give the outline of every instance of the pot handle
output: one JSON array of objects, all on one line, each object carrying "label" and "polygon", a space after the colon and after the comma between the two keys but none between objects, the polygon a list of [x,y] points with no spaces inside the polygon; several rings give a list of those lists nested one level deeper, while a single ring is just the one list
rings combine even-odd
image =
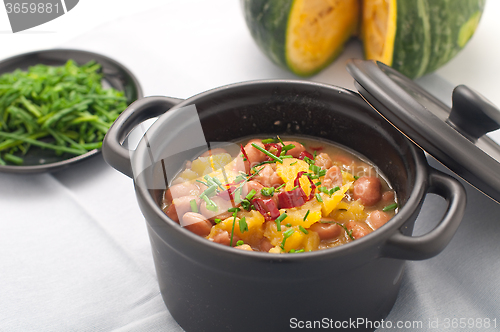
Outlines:
[{"label": "pot handle", "polygon": [[432,168],[431,167],[429,175],[429,187],[427,191],[430,193],[434,193],[445,198],[448,203],[447,211],[438,225],[431,231],[424,235],[415,237],[403,235],[399,230],[388,239],[382,252],[382,256],[399,259],[412,260],[422,260],[430,258],[438,254],[448,245],[455,233],[461,221],[464,214],[466,203],[466,193],[462,184],[452,177]]},{"label": "pot handle", "polygon": [[104,159],[109,165],[129,177],[133,178],[133,173],[130,158],[130,152],[122,144],[127,136],[137,125],[146,120],[163,114],[171,108],[184,100],[181,99],[160,96],[144,97],[136,101],[129,105],[119,116],[114,122],[103,139],[102,151]]}]

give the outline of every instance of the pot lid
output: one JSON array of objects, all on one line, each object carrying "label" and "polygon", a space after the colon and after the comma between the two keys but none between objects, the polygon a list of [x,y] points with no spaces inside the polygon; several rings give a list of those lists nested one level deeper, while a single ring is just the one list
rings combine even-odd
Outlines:
[{"label": "pot lid", "polygon": [[421,148],[479,190],[500,203],[500,146],[484,134],[500,128],[500,110],[478,93],[463,85],[457,86],[453,92],[451,109],[407,77],[380,62],[352,59],[347,65],[347,70],[355,80],[355,85],[362,97],[381,115],[401,132]]}]

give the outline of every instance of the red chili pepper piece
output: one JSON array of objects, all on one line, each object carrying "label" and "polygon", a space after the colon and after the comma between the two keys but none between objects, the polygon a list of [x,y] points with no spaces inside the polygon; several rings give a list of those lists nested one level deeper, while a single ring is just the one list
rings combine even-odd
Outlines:
[{"label": "red chili pepper piece", "polygon": [[234,186],[232,186],[227,189],[227,190],[219,192],[217,195],[225,200],[234,200],[234,192],[235,192],[237,188]]},{"label": "red chili pepper piece", "polygon": [[273,199],[267,199],[265,200],[260,198],[256,198],[252,200],[252,203],[257,211],[263,215],[266,220],[266,221],[273,220],[279,217],[280,214],[278,209]]},{"label": "red chili pepper piece", "polygon": [[243,153],[244,157],[248,163],[249,167],[249,170],[251,166],[250,161],[242,144],[240,144],[240,148],[242,153]]},{"label": "red chili pepper piece", "polygon": [[304,151],[300,153],[297,159],[304,160],[305,157],[307,157],[312,160],[314,159],[314,156],[308,152],[306,151]]},{"label": "red chili pepper piece", "polygon": [[[270,148],[274,148],[278,151],[275,153],[274,154],[278,157],[279,157],[282,151],[282,145],[277,143],[269,143],[264,145],[265,149],[272,153],[274,153],[270,151]],[[270,157],[267,157],[267,161],[273,160],[275,160]]]},{"label": "red chili pepper piece", "polygon": [[279,206],[281,208],[290,208],[297,207],[301,206],[314,197],[314,192],[316,187],[310,178],[308,176],[308,179],[311,185],[311,192],[308,197],[303,190],[300,185],[300,179],[304,173],[307,173],[303,171],[297,173],[297,177],[294,181],[294,185],[299,187],[290,191],[286,191],[278,194]]},{"label": "red chili pepper piece", "polygon": [[[311,185],[311,191],[309,197],[306,199],[308,200],[312,199],[314,197],[314,193],[316,188],[316,186],[313,182],[308,176],[307,178]],[[302,191],[303,191],[300,186],[300,181],[299,181],[303,174],[307,172],[302,171],[302,172],[297,173],[297,176],[295,180],[294,181],[294,186],[297,186],[297,184]],[[305,197],[305,193],[304,191],[304,195]]]}]

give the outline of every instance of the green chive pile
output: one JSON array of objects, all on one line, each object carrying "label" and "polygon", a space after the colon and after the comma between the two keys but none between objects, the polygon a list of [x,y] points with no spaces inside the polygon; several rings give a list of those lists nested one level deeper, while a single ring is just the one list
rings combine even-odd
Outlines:
[{"label": "green chive pile", "polygon": [[101,72],[101,65],[93,61],[81,66],[77,65],[72,59],[63,66],[57,67],[38,65],[31,67],[26,71],[17,70],[0,76],[0,165],[23,165],[25,156],[32,146],[53,151],[55,155],[71,157],[84,154],[91,150],[100,148],[105,134],[113,122],[127,106],[127,99],[122,91],[118,91],[112,88],[104,88],[101,83],[103,76]]}]

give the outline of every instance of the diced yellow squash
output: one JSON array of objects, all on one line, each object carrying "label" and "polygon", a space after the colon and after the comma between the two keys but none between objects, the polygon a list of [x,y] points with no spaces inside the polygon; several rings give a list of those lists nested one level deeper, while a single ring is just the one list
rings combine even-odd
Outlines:
[{"label": "diced yellow squash", "polygon": [[[279,163],[276,164],[276,172],[282,179],[286,183],[285,190],[288,191],[295,187],[294,182],[296,178],[298,173],[303,171],[305,172],[309,172],[309,165],[305,161],[293,158],[283,159],[283,164]],[[301,187],[304,191],[306,195],[310,195],[311,189],[309,180],[306,176],[302,176],[299,181]]]},{"label": "diced yellow squash", "polygon": [[354,175],[348,172],[342,171],[342,179],[343,179],[342,183],[345,184],[349,182],[351,182],[351,183],[355,181]]},{"label": "diced yellow squash", "polygon": [[223,167],[233,160],[230,154],[226,153],[222,153],[214,155],[205,157],[200,157],[196,159],[192,162],[191,169],[195,172],[200,176],[206,175],[219,169]]},{"label": "diced yellow squash", "polygon": [[184,171],[180,173],[178,178],[182,178],[184,180],[181,182],[185,182],[190,180],[194,180],[199,177],[199,174],[195,172],[190,169],[185,169]]},{"label": "diced yellow squash", "polygon": [[349,206],[350,205],[346,202],[343,201],[339,202],[339,203],[336,208],[339,210],[347,210]]},{"label": "diced yellow squash", "polygon": [[[316,222],[320,220],[322,216],[321,209],[321,204],[314,198],[307,202],[302,206],[288,209],[281,209],[280,212],[282,214],[286,212],[287,216],[282,223],[285,224],[289,223],[293,226],[302,226],[306,229]],[[304,222],[304,218],[308,210],[309,212],[305,221]]]},{"label": "diced yellow squash", "polygon": [[[246,243],[252,244],[254,245],[258,243],[263,236],[264,231],[262,226],[265,220],[263,216],[259,212],[252,210],[253,211],[240,213],[235,222],[234,229],[234,235],[236,235],[240,238]],[[234,217],[231,217],[224,220],[212,227],[211,231],[207,238],[212,238],[218,233],[222,230],[226,230],[230,235],[233,227]],[[240,230],[239,223],[241,218],[245,217],[246,222],[248,227],[248,231],[242,232]]]},{"label": "diced yellow squash", "polygon": [[280,248],[283,243],[284,234],[287,230],[292,229],[294,230],[293,234],[287,238],[284,244],[282,251],[288,252],[293,249],[298,250],[304,249],[304,251],[311,251],[318,250],[320,240],[318,234],[315,232],[308,232],[308,234],[303,233],[298,226],[287,227],[282,225],[281,228],[281,232],[277,230],[276,224],[272,223],[268,223],[266,228],[264,232],[264,236],[268,238],[273,246],[276,248]]},{"label": "diced yellow squash", "polygon": [[285,240],[284,251],[288,252],[292,249],[299,250],[297,249],[302,249],[303,245],[306,235],[299,230],[298,231],[298,227],[293,227],[295,230],[293,234]]},{"label": "diced yellow squash", "polygon": [[345,184],[339,189],[330,196],[329,195],[324,193],[320,193],[320,195],[323,201],[321,205],[321,210],[323,214],[323,216],[328,216],[337,206],[341,201],[345,195],[345,194],[350,187],[352,183],[353,182],[349,182]]},{"label": "diced yellow squash", "polygon": [[332,217],[336,220],[341,221],[347,221],[351,220],[358,221],[363,221],[367,218],[368,214],[364,211],[364,207],[359,201],[348,202],[348,206],[346,211],[342,210],[338,210],[334,212]]},{"label": "diced yellow squash", "polygon": [[308,235],[307,233],[305,241],[304,245],[304,249],[306,252],[311,251],[315,251],[319,249],[320,239],[318,233],[314,232],[308,232]]}]

